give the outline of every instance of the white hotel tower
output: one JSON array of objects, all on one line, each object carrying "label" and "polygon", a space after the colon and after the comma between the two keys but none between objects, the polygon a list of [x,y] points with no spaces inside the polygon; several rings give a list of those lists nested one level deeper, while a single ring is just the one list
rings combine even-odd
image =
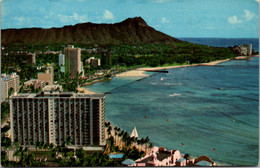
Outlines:
[{"label": "white hotel tower", "polygon": [[71,92],[60,92],[60,85],[52,85],[57,87],[49,90],[48,89],[38,94],[17,94],[12,96],[10,100],[10,109],[12,137],[12,141],[18,140],[21,145],[27,145],[34,144],[37,142],[51,143],[55,145],[62,145],[69,136],[72,141],[71,145],[82,147],[87,146],[105,146],[106,142],[105,137],[105,130],[104,126],[105,120],[105,94],[78,94]]}]

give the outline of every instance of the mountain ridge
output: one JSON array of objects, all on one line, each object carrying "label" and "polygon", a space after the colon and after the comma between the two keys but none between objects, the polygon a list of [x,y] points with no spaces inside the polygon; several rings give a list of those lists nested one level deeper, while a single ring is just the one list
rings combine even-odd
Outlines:
[{"label": "mountain ridge", "polygon": [[111,24],[103,23],[100,24],[88,22],[84,23],[80,23],[73,25],[67,25],[60,28],[52,27],[54,28],[31,28],[11,29],[7,29],[1,30],[2,36],[1,35],[2,44],[14,43],[33,44],[50,44],[61,43],[68,44],[72,43],[93,44],[124,44],[153,43],[163,43],[182,42],[179,40],[166,34],[156,30],[148,25],[143,18],[139,17],[135,17],[133,18],[128,18],[120,22]]}]

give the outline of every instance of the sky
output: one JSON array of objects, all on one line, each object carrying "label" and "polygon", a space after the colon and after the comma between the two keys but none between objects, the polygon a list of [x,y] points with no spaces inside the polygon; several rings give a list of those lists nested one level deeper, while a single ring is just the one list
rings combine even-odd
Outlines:
[{"label": "sky", "polygon": [[148,25],[159,31],[175,37],[209,37],[232,38],[259,38],[259,0],[2,0],[1,5],[1,29],[14,28],[22,28],[39,27],[43,28],[60,27],[67,25],[74,25],[78,23],[90,22],[95,23],[115,23],[120,22],[130,17],[135,17],[140,16],[146,21]]}]

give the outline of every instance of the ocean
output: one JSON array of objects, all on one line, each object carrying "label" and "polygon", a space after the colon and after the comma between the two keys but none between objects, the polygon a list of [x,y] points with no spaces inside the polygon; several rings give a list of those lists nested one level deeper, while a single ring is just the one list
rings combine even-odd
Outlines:
[{"label": "ocean", "polygon": [[115,77],[111,80],[93,84],[86,87],[90,90],[100,93],[110,91],[111,94],[106,95],[106,120],[130,133],[135,125],[136,126],[139,136],[145,138],[147,135],[156,146],[162,146],[168,149],[177,149],[184,154],[188,153],[192,156],[197,157],[203,155],[207,155],[213,160],[220,164],[237,166],[242,165],[252,166],[258,164],[259,134],[259,129],[258,125],[259,119],[258,107],[259,95],[259,58],[256,57],[251,60],[237,60],[221,63],[220,66],[203,66],[168,69],[169,73],[157,73],[147,72],[150,76],[145,78],[141,77]]},{"label": "ocean", "polygon": [[193,43],[207,45],[217,47],[229,47],[229,46],[233,47],[235,45],[252,44],[253,49],[257,52],[259,51],[259,39],[257,38],[178,38],[181,40],[191,42]]}]

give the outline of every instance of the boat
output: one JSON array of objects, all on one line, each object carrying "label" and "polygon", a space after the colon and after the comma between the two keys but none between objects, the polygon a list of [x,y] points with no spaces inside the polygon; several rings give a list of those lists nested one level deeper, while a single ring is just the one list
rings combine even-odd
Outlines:
[{"label": "boat", "polygon": [[181,94],[178,94],[174,93],[169,95],[171,97],[177,96],[181,96]]}]

